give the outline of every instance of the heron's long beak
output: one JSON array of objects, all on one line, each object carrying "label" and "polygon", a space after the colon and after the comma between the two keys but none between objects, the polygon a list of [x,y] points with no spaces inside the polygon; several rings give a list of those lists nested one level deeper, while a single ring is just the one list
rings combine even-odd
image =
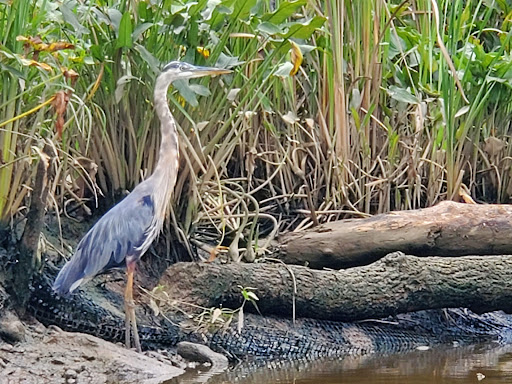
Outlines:
[{"label": "heron's long beak", "polygon": [[191,70],[194,76],[192,77],[199,77],[206,76],[211,75],[209,76],[214,76],[231,73],[233,71],[231,70],[212,67],[198,66],[194,66],[192,70]]}]

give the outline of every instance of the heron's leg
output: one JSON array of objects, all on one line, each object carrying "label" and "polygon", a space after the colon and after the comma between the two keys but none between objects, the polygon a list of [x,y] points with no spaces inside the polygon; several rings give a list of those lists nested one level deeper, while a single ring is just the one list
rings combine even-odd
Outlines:
[{"label": "heron's leg", "polygon": [[[130,319],[130,297],[132,297],[133,272],[133,270],[130,274],[129,268],[127,268],[127,280],[125,288],[124,300],[125,318],[125,344],[128,349],[131,348],[131,336],[130,327],[131,323]],[[132,299],[131,304],[133,307],[133,301]]]},{"label": "heron's leg", "polygon": [[127,348],[130,348],[131,345],[130,340],[130,328],[131,328],[133,335],[135,347],[138,352],[141,352],[141,347],[138,332],[136,321],[135,308],[133,297],[133,279],[135,267],[135,263],[133,262],[131,263],[127,263],[127,283],[125,293],[125,340]]}]

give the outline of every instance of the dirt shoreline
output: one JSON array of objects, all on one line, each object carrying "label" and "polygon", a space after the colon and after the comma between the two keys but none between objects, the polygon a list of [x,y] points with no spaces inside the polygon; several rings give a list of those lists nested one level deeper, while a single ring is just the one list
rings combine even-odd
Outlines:
[{"label": "dirt shoreline", "polygon": [[121,345],[111,343],[87,334],[65,332],[56,327],[45,327],[36,321],[32,324],[23,323],[11,312],[3,314],[0,324],[0,384],[71,384],[78,383],[101,384],[111,383],[128,384],[134,383],[160,384],[184,373],[187,363],[177,355],[165,353],[147,352],[140,354]]}]

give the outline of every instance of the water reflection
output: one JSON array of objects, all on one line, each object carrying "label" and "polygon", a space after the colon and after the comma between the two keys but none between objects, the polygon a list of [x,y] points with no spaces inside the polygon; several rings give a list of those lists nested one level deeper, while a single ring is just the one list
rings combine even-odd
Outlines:
[{"label": "water reflection", "polygon": [[177,379],[176,383],[185,384],[204,382],[211,384],[231,383],[252,384],[278,383],[283,384],[336,384],[341,383],[395,384],[429,384],[434,383],[443,384],[476,383],[492,384],[501,383],[512,383],[512,345],[483,344],[463,347],[438,347],[434,349],[382,356],[373,355],[369,356],[347,357],[343,359],[321,359],[312,361],[259,363],[246,363],[227,372],[204,376],[190,372],[188,377],[184,376]]}]

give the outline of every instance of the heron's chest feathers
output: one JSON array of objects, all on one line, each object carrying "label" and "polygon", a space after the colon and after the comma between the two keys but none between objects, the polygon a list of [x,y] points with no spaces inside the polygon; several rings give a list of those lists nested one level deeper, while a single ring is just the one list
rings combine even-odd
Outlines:
[{"label": "heron's chest feathers", "polygon": [[155,174],[138,186],[137,197],[137,204],[146,211],[150,210],[152,213],[152,218],[145,232],[145,239],[144,244],[138,249],[142,249],[148,247],[152,240],[157,237],[163,226],[167,207],[172,193],[172,184],[169,183],[170,175],[163,175]]}]

